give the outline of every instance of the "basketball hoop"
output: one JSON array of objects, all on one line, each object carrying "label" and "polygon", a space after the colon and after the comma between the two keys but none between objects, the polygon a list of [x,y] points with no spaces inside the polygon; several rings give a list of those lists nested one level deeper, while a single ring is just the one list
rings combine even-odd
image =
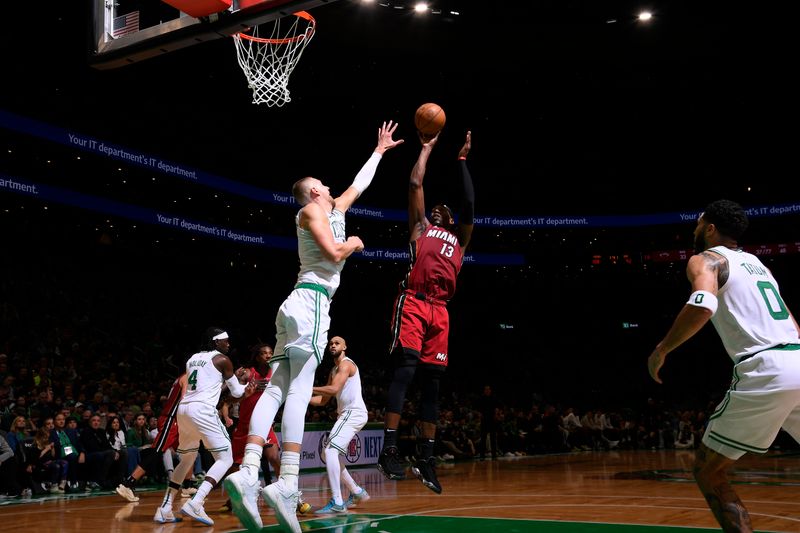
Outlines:
[{"label": "basketball hoop", "polygon": [[[241,32],[233,35],[239,63],[253,92],[253,103],[258,104],[265,103],[269,106],[280,106],[291,101],[288,82],[291,73],[297,64],[303,51],[315,33],[315,20],[308,12],[302,11],[294,13],[293,24],[284,23],[284,30],[281,30],[281,18],[252,28],[252,35]],[[259,33],[269,35],[268,37],[260,37]]]}]

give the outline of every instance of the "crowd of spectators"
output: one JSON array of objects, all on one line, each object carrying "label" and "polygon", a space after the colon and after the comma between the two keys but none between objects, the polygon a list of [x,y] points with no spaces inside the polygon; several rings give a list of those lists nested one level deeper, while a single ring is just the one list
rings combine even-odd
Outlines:
[{"label": "crowd of spectators", "polygon": [[[150,450],[156,423],[173,380],[182,370],[185,359],[193,353],[199,332],[209,325],[203,317],[201,327],[184,315],[184,310],[202,308],[194,302],[171,315],[169,305],[137,297],[144,285],[116,283],[113,299],[102,291],[114,282],[112,269],[85,272],[61,262],[58,269],[31,270],[7,257],[0,259],[4,277],[0,277],[0,445],[0,495],[50,494],[114,488]],[[466,380],[454,364],[443,379],[436,455],[444,460],[622,449],[691,449],[697,447],[716,401],[667,406],[658,400],[604,403],[603,395],[593,396],[564,384],[558,394],[548,391],[539,393],[501,382],[492,383],[493,401],[485,400],[485,383],[476,384],[474,373]],[[365,342],[353,353],[362,373],[363,392],[371,422],[382,422],[386,392],[385,357],[365,353]],[[402,457],[413,457],[419,429],[417,411],[419,392],[411,388],[405,404],[399,440]],[[307,421],[332,424],[337,417],[334,406],[308,409]],[[147,473],[152,483],[164,482],[165,471]],[[317,374],[320,381],[326,377],[330,362],[326,360]],[[202,453],[194,471],[201,477],[204,469]],[[163,283],[159,292],[166,301],[172,301]],[[238,348],[239,354],[248,354],[246,338]],[[234,349],[234,364],[247,363]],[[787,445],[780,435],[775,445]],[[233,420],[224,420],[232,431]]]},{"label": "crowd of spectators", "polygon": [[[77,372],[73,374],[75,380],[63,381],[63,369],[53,366],[49,357],[40,357],[36,370],[26,382],[26,366],[18,366],[15,359],[9,369],[9,356],[4,353],[0,355],[0,449],[0,496],[54,494],[113,489],[132,471],[146,453],[150,452],[156,429],[156,418],[148,420],[144,412],[153,402],[160,406],[164,399],[157,394],[158,385],[150,392],[141,391],[129,399],[119,399],[110,391],[122,389],[113,375],[95,384],[100,390],[88,398]],[[165,482],[165,471],[152,472],[151,482]],[[66,367],[75,371],[75,364]]]},{"label": "crowd of spectators", "polygon": [[[118,378],[118,371],[125,372],[126,360],[117,358],[95,359],[80,357],[78,346],[70,355],[38,355],[33,366],[29,355],[0,353],[0,494],[7,496],[113,489],[132,470],[152,445],[157,418],[174,375],[163,374],[163,379],[152,382]],[[577,406],[539,401],[522,404],[519,399],[502,395],[490,403],[477,391],[454,391],[442,400],[437,434],[436,455],[442,460],[460,460],[556,453],[632,449],[693,449],[700,441],[714,403],[698,409],[672,409],[650,398],[645,405],[609,411],[602,405]],[[412,459],[420,430],[416,410],[418,399],[413,393],[406,401],[399,439],[402,457]],[[366,369],[363,381],[370,422],[381,422],[384,393],[381,371]],[[326,409],[310,408],[307,414],[307,422],[332,423],[336,420],[335,406]],[[163,470],[150,476],[153,483],[165,482]],[[195,470],[202,474],[202,459]],[[103,368],[113,363],[115,369]]]}]

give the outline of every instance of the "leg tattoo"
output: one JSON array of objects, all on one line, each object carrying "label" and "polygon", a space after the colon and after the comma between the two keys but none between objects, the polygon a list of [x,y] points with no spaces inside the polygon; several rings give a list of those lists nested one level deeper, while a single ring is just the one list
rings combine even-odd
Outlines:
[{"label": "leg tattoo", "polygon": [[749,514],[728,480],[726,470],[734,461],[723,456],[701,445],[697,452],[694,470],[694,476],[702,493],[717,521],[725,532],[747,533],[752,532],[752,526]]}]

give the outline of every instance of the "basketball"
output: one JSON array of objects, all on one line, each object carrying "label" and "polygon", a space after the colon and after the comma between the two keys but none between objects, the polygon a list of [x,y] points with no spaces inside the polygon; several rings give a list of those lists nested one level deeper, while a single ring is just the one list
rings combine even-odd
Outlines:
[{"label": "basketball", "polygon": [[415,117],[415,125],[418,131],[425,135],[433,136],[440,132],[445,125],[446,117],[445,113],[441,106],[435,103],[424,103],[416,110]]}]

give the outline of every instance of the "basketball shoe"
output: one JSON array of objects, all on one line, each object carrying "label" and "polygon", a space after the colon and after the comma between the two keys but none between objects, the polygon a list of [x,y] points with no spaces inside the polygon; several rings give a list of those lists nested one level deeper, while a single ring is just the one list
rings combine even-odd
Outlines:
[{"label": "basketball shoe", "polygon": [[123,484],[119,484],[115,490],[120,496],[130,502],[139,502],[139,497],[135,493],[134,489]]},{"label": "basketball shoe", "polygon": [[259,487],[260,487],[257,476],[249,475],[249,469],[243,468],[238,471],[228,476],[224,482],[224,487],[230,498],[233,512],[239,519],[248,531],[258,531],[264,526],[259,513],[257,500]]},{"label": "basketball shoe", "polygon": [[303,515],[307,514],[311,511],[312,507],[310,504],[303,500],[301,491],[298,492],[297,513]]},{"label": "basketball shoe", "polygon": [[356,506],[362,502],[365,502],[370,499],[370,496],[366,490],[362,487],[360,492],[355,493],[351,492],[345,504],[347,508]]},{"label": "basketball shoe", "polygon": [[340,505],[336,504],[333,497],[325,506],[315,511],[315,514],[319,515],[332,514],[344,514],[347,512],[347,508],[344,504]]},{"label": "basketball shoe", "polygon": [[202,504],[195,503],[193,500],[189,500],[181,507],[181,513],[194,519],[206,525],[213,526],[214,522],[206,513]]},{"label": "basketball shoe", "polygon": [[384,475],[387,479],[402,480],[406,478],[404,465],[400,461],[398,450],[396,446],[390,446],[383,450],[380,455],[377,467]]},{"label": "basketball shoe", "polygon": [[162,524],[167,523],[181,522],[182,518],[174,516],[172,509],[165,509],[160,506],[157,510],[154,516],[154,521]]},{"label": "basketball shoe", "polygon": [[294,533],[301,533],[301,528],[296,515],[297,504],[299,496],[299,491],[292,491],[284,484],[283,480],[280,479],[260,490],[264,499],[275,511],[276,517],[281,526],[287,531]]},{"label": "basketball shoe", "polygon": [[413,474],[427,487],[438,494],[441,494],[442,488],[437,478],[435,468],[435,463],[436,459],[432,456],[427,459],[420,459],[415,462],[411,469]]}]

